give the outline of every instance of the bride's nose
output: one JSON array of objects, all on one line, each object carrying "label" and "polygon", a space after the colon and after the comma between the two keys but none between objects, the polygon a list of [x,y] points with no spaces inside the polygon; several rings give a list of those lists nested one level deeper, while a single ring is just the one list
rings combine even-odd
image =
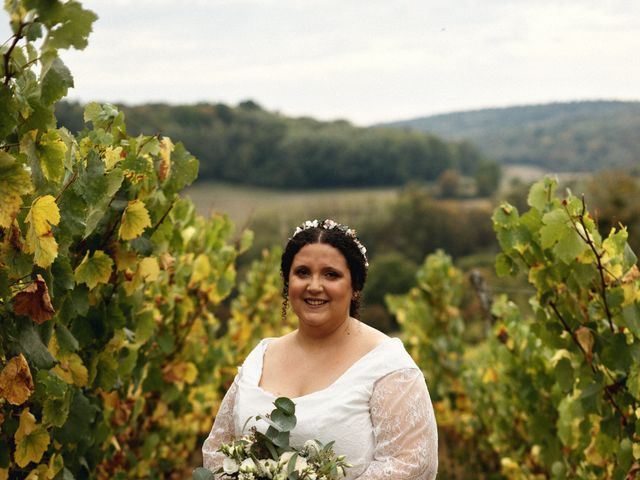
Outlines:
[{"label": "bride's nose", "polygon": [[309,278],[309,282],[307,286],[307,290],[311,292],[317,292],[322,290],[322,287],[319,276],[315,275],[313,275]]}]

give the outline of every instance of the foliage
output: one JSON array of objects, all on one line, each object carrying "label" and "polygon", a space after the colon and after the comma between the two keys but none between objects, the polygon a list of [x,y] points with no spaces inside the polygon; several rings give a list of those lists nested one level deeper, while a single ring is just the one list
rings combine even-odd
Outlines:
[{"label": "foliage", "polygon": [[636,257],[628,246],[626,228],[612,229],[605,238],[601,236],[583,201],[569,193],[561,200],[555,196],[556,182],[548,178],[532,186],[528,198],[529,210],[521,215],[510,205],[504,204],[495,211],[493,221],[503,253],[496,259],[496,270],[504,276],[524,267],[537,292],[531,300],[534,317],[523,321],[508,303],[498,303],[495,313],[500,322],[496,327],[496,334],[504,345],[495,347],[490,363],[496,370],[501,387],[486,389],[488,402],[503,395],[510,400],[511,409],[518,410],[518,422],[498,422],[506,413],[505,409],[483,419],[495,432],[493,442],[498,450],[505,449],[505,439],[520,438],[518,452],[511,448],[509,459],[530,469],[557,478],[623,478],[638,465],[633,462],[640,457],[637,410],[640,392],[637,388],[640,356],[640,274],[636,265]]},{"label": "foliage", "polygon": [[[473,176],[477,165],[489,163],[476,148],[467,142],[445,142],[433,135],[385,128],[358,128],[345,121],[322,122],[307,118],[290,118],[266,111],[253,102],[246,102],[235,107],[219,104],[204,104],[173,106],[158,104],[130,107],[122,106],[133,132],[152,131],[182,139],[186,145],[201,161],[200,178],[244,184],[293,189],[379,186],[402,185],[411,181],[434,181],[445,169],[454,169],[465,175]],[[61,123],[72,130],[81,127],[73,122],[81,109],[81,105],[62,102],[58,107],[58,117]]]},{"label": "foliage", "polygon": [[495,237],[491,228],[491,206],[489,202],[474,200],[465,202],[457,200],[442,201],[434,199],[426,189],[416,186],[409,186],[401,191],[396,201],[383,209],[376,215],[364,220],[358,230],[373,258],[379,253],[395,251],[400,252],[406,257],[416,263],[422,262],[426,255],[438,249],[444,249],[455,257],[496,249]]},{"label": "foliage", "polygon": [[425,375],[436,414],[439,433],[439,474],[446,478],[467,478],[471,479],[488,478],[485,473],[497,471],[497,459],[490,446],[482,440],[485,432],[477,418],[461,379],[467,365],[465,349],[469,347],[463,340],[464,323],[460,309],[463,293],[463,276],[461,271],[454,267],[451,258],[442,251],[428,255],[416,274],[416,286],[405,295],[388,295],[386,300],[390,310],[396,317],[400,325],[404,342],[409,352]]},{"label": "foliage", "polygon": [[386,294],[395,294],[406,293],[412,287],[417,269],[417,265],[399,253],[395,252],[378,255],[368,268],[367,279],[363,294],[365,306],[363,313],[363,321],[385,332],[396,330],[396,326],[391,317],[384,309],[384,298]]},{"label": "foliage", "polygon": [[511,164],[535,165],[551,171],[598,171],[604,168],[635,168],[640,154],[640,144],[637,137],[637,132],[640,125],[640,102],[604,101],[575,102],[487,109],[438,115],[408,120],[385,125],[428,132],[456,141],[464,140],[472,142],[488,157],[497,161],[500,165]]},{"label": "foliage", "polygon": [[225,341],[220,345],[225,356],[220,368],[223,378],[223,385],[230,386],[236,372],[234,367],[241,364],[258,342],[264,338],[279,337],[291,331],[296,328],[296,319],[289,308],[284,320],[282,314],[282,280],[280,274],[280,258],[283,251],[279,248],[274,248],[270,250],[263,250],[261,258],[253,261],[242,282],[238,286],[237,294],[231,303],[230,313],[225,334]]},{"label": "foliage", "polygon": [[14,35],[1,49],[0,124],[0,317],[0,478],[122,478],[180,476],[198,447],[196,440],[207,432],[224,387],[215,370],[227,353],[224,341],[211,345],[220,327],[213,310],[229,295],[235,283],[235,259],[251,242],[245,233],[236,245],[230,243],[233,227],[226,217],[217,216],[207,221],[195,214],[194,206],[177,193],[196,178],[198,163],[180,143],[174,145],[167,137],[127,135],[123,114],[111,105],[88,104],[83,119],[90,126],[74,137],[64,128],[55,128],[53,105],[74,84],[71,75],[58,56],[58,48],[84,48],[95,15],[76,2],[6,2]]},{"label": "foliage", "polygon": [[621,224],[626,226],[629,230],[628,243],[635,252],[640,251],[640,179],[623,171],[605,171],[589,179],[584,187],[585,192],[590,201],[591,209],[601,231],[608,231],[612,228],[616,228]]},{"label": "foliage", "polygon": [[[458,314],[458,276],[442,254],[431,255],[417,275],[418,286],[405,296],[387,299],[402,325],[413,355],[424,370],[433,393],[440,429],[453,428],[447,435],[471,440],[474,452],[488,452],[479,459],[491,459],[491,451],[500,458],[501,473],[508,478],[555,478],[616,479],[633,478],[640,470],[640,422],[639,418],[640,382],[640,276],[636,257],[628,245],[626,228],[614,229],[602,238],[583,200],[569,193],[562,199],[555,197],[556,182],[548,178],[533,185],[528,196],[529,210],[522,214],[506,202],[494,211],[493,222],[502,251],[496,258],[496,269],[499,275],[514,275],[523,269],[536,293],[530,300],[532,314],[526,315],[503,296],[493,302],[491,335],[478,345],[461,345]],[[467,470],[475,471],[474,458],[465,458],[447,445],[448,456],[466,461]]]}]

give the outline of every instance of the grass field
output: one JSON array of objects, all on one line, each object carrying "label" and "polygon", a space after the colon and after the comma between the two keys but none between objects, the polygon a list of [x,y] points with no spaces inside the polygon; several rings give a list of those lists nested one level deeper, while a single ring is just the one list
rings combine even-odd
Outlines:
[{"label": "grass field", "polygon": [[226,213],[238,226],[247,223],[249,219],[261,214],[273,212],[283,212],[289,215],[299,213],[302,219],[306,212],[316,215],[318,211],[325,212],[327,216],[341,217],[345,212],[362,211],[374,211],[395,198],[399,188],[378,188],[287,191],[246,186],[241,186],[209,182],[199,182],[185,191],[186,195],[191,198],[200,214],[208,216],[215,212]]},{"label": "grass field", "polygon": [[[399,187],[378,188],[313,190],[283,190],[201,181],[186,190],[185,194],[193,200],[199,213],[204,216],[209,216],[215,212],[228,214],[235,224],[242,227],[252,219],[266,215],[270,215],[290,225],[292,219],[296,222],[313,217],[330,217],[356,223],[363,216],[377,215],[383,207],[394,199],[399,191]],[[544,177],[545,171],[535,167],[520,165],[511,165],[503,167],[502,189],[506,189],[514,178],[518,178],[525,183],[531,183]],[[443,200],[442,203],[454,203],[467,206],[486,206],[491,203],[489,199],[466,199],[462,200]],[[560,180],[573,178],[571,174],[559,174]]]}]

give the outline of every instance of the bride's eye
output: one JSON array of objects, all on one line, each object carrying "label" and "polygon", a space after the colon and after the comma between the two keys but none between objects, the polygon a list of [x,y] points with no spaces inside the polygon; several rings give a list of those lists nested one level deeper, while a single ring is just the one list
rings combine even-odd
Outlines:
[{"label": "bride's eye", "polygon": [[341,277],[341,274],[338,272],[331,270],[325,273],[326,276],[331,279],[336,279]]},{"label": "bride's eye", "polygon": [[307,268],[305,267],[299,267],[294,270],[294,275],[295,275],[299,277],[303,277],[307,275],[308,275],[309,272]]}]

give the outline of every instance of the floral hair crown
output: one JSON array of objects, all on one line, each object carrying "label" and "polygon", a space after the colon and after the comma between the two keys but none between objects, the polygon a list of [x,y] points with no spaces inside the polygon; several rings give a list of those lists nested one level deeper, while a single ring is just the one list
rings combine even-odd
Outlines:
[{"label": "floral hair crown", "polygon": [[321,222],[316,219],[312,220],[307,220],[295,229],[292,238],[302,231],[312,228],[322,228],[326,230],[331,230],[335,229],[339,230],[352,239],[358,248],[365,260],[365,267],[369,266],[366,254],[366,249],[356,236],[356,231],[345,225],[340,224],[331,219],[326,219]]}]

